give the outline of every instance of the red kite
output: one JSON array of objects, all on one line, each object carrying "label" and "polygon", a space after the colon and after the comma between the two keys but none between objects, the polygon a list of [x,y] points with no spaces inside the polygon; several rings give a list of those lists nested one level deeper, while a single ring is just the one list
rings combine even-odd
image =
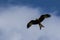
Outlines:
[{"label": "red kite", "polygon": [[49,14],[43,14],[45,15],[41,15],[38,19],[34,20],[32,20],[27,24],[27,28],[31,27],[31,25],[33,25],[38,24],[41,30],[42,27],[45,27],[40,23],[46,18],[48,18],[52,16]]}]

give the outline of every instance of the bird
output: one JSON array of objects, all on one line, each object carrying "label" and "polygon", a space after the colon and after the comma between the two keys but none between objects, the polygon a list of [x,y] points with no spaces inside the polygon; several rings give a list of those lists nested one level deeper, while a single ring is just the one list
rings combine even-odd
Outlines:
[{"label": "bird", "polygon": [[34,25],[38,24],[41,31],[42,26],[43,28],[44,26],[40,23],[45,19],[51,17],[51,15],[49,14],[45,14],[41,15],[38,19],[34,20],[31,20],[31,21],[27,23],[27,28],[29,28],[33,25]]}]

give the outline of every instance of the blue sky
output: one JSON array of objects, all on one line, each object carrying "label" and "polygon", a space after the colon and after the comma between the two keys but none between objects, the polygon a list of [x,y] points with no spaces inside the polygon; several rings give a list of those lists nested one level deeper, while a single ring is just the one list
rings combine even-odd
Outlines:
[{"label": "blue sky", "polygon": [[[60,28],[60,8],[59,4],[60,6],[60,1],[58,0],[0,0],[0,40],[60,40],[60,30],[59,32]],[[28,29],[27,30],[27,26],[26,26],[29,21],[32,20],[33,20],[40,17],[40,15],[44,14],[47,13],[51,14],[51,18],[49,18],[45,19],[42,23],[45,27],[41,29],[43,30],[40,30],[38,25],[33,25]]]},{"label": "blue sky", "polygon": [[10,4],[13,5],[26,5],[30,7],[37,8],[38,8],[38,7],[43,9],[43,11],[48,12],[52,12],[56,10],[59,12],[55,15],[59,15],[58,16],[60,15],[59,9],[60,11],[60,1],[58,0],[0,0],[0,5],[6,7],[4,6],[9,6]]}]

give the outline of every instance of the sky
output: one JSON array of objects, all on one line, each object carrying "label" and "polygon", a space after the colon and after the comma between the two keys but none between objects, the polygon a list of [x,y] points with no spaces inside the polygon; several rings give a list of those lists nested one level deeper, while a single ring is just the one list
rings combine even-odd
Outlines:
[{"label": "sky", "polygon": [[[60,8],[59,4],[60,6],[60,1],[58,0],[0,0],[0,40],[60,40],[60,30],[59,32],[60,28],[60,13],[59,10],[60,12]],[[27,24],[30,20],[34,20],[38,18],[43,14],[47,14],[46,13],[50,14],[52,16],[49,18],[45,19],[42,23],[45,27],[40,30],[38,25],[32,25],[28,30],[27,28]]]}]

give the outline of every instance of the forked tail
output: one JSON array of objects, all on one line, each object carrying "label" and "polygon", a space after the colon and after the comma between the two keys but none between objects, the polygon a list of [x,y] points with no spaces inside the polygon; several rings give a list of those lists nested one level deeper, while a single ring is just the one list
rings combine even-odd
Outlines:
[{"label": "forked tail", "polygon": [[39,25],[40,31],[42,27],[44,27],[40,22]]}]

